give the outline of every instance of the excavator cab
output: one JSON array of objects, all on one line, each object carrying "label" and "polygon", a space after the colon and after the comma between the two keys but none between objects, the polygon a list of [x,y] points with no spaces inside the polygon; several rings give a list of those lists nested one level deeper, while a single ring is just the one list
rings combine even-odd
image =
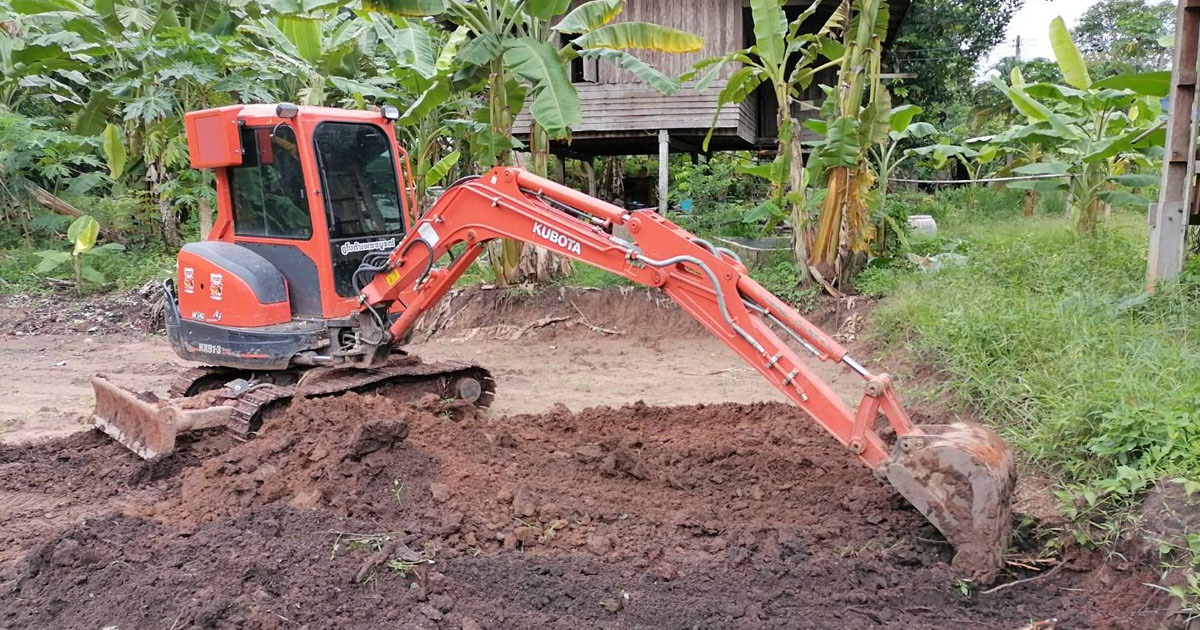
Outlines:
[{"label": "excavator cab", "polygon": [[230,368],[283,369],[296,365],[376,365],[385,354],[378,343],[364,343],[359,333],[355,274],[370,254],[391,252],[401,242],[411,221],[407,156],[396,144],[392,122],[382,113],[284,105],[233,106],[191,113],[185,118],[193,167],[214,169],[217,185],[217,218],[205,241],[185,245],[180,253],[177,278],[167,288],[167,333],[177,352],[184,358]]},{"label": "excavator cab", "polygon": [[368,253],[378,251],[390,252],[404,236],[403,208],[397,177],[397,167],[391,140],[378,126],[341,122],[326,122],[318,126],[314,134],[314,145],[318,169],[322,183],[332,262],[334,291],[339,297],[350,298],[358,294],[352,277]]}]

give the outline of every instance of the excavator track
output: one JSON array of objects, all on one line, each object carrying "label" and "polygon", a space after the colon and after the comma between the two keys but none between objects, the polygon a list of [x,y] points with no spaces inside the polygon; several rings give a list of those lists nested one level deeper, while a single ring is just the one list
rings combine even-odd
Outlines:
[{"label": "excavator track", "polygon": [[240,377],[246,371],[233,368],[210,366],[202,367],[190,368],[181,373],[173,380],[168,389],[169,397],[173,399],[178,398],[190,397],[202,392],[222,386],[227,382]]},{"label": "excavator track", "polygon": [[[395,358],[388,366],[370,369],[336,368],[312,368],[298,372],[288,372],[297,381],[293,384],[255,383],[255,374],[248,371],[219,367],[204,367],[191,369],[180,375],[171,386],[171,398],[192,396],[207,390],[222,387],[230,381],[241,378],[255,384],[232,400],[234,424],[230,428],[240,437],[250,437],[261,428],[262,412],[273,405],[285,404],[295,398],[316,398],[351,392],[364,392],[391,385],[413,385],[418,392],[431,385],[424,393],[434,393],[446,398],[463,398],[481,408],[488,408],[495,399],[495,382],[489,371],[479,365],[457,362],[423,363],[411,355]],[[467,397],[455,390],[456,385],[470,385],[469,380],[478,384],[479,392],[467,392]]]},{"label": "excavator track", "polygon": [[[342,394],[348,392],[365,392],[392,385],[412,385],[415,392],[432,393],[448,399],[464,399],[480,408],[488,408],[495,399],[495,382],[489,371],[479,365],[457,362],[424,363],[417,361],[405,361],[374,369],[348,369],[328,368],[330,372],[322,374],[314,370],[306,371],[295,385],[285,386],[270,384],[255,385],[232,401],[234,410],[232,429],[241,437],[250,437],[261,428],[263,411],[272,406],[289,402],[296,398],[317,398]],[[471,388],[468,392],[460,391],[461,387]]]},{"label": "excavator track", "polygon": [[93,387],[97,395],[97,408],[92,417],[95,425],[145,459],[152,459],[173,450],[177,434],[188,431],[223,426],[242,441],[253,437],[261,428],[265,411],[299,398],[317,398],[345,393],[374,391],[384,387],[394,388],[387,393],[409,401],[432,393],[443,399],[464,401],[481,408],[489,407],[495,398],[495,382],[489,371],[479,365],[457,362],[424,363],[412,356],[398,354],[388,365],[371,369],[323,367],[261,373],[221,367],[205,367],[186,370],[171,386],[172,399],[161,401],[119,388],[102,378],[93,378]]}]

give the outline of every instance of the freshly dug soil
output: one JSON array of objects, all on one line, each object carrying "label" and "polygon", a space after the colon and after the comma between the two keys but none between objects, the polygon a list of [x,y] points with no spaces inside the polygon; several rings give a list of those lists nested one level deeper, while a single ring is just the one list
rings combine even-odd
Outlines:
[{"label": "freshly dug soil", "polygon": [[33,446],[0,448],[0,628],[60,627],[265,628],[595,628],[1022,628],[1037,620],[1058,618],[1058,628],[1154,628],[1161,621],[1162,596],[1141,585],[1154,575],[1104,564],[1078,551],[1056,575],[989,594],[961,592],[948,566],[951,550],[921,517],[792,406],[776,404],[603,408],[492,418],[429,401],[401,407],[381,395],[352,395],[300,402],[273,418],[260,438],[238,445],[223,436],[198,437],[166,460],[146,465],[94,432]]}]

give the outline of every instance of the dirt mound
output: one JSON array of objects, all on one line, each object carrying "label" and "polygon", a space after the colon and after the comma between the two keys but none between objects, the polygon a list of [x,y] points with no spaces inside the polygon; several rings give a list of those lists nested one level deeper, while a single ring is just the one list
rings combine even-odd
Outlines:
[{"label": "dirt mound", "polygon": [[[70,507],[92,492],[91,512],[46,522],[47,506],[0,524],[6,533],[43,527],[27,558],[3,564],[13,595],[0,600],[0,627],[515,627],[797,627],[1020,628],[1033,619],[1058,617],[1061,627],[1154,627],[1158,618],[1138,610],[1153,593],[1137,585],[1151,577],[1134,571],[1096,570],[1085,557],[1050,579],[965,598],[947,565],[951,551],[923,519],[794,408],[780,404],[602,408],[494,418],[444,410],[436,403],[399,407],[382,395],[349,395],[299,403],[269,422],[260,438],[213,454],[213,438],[200,439],[164,462],[144,464],[92,434],[34,447],[0,449],[0,488],[60,498]],[[1112,595],[1139,593],[1138,603]]]},{"label": "dirt mound", "polygon": [[439,418],[415,406],[397,405],[383,396],[350,394],[339,397],[298,401],[279,417],[268,418],[260,436],[181,473],[178,495],[156,505],[143,515],[178,525],[193,525],[232,515],[257,506],[280,503],[303,509],[323,509],[335,515],[401,522],[406,519],[397,500],[403,484],[426,480],[435,474],[436,463],[428,454],[402,447],[411,423],[419,419],[424,427],[448,421],[449,413]]},{"label": "dirt mound", "polygon": [[[418,342],[435,338],[445,341],[480,336],[505,339],[532,338],[550,340],[566,336],[620,335],[654,345],[666,341],[699,337],[708,339],[710,334],[660,290],[635,287],[612,288],[603,290],[557,287],[529,293],[514,289],[472,287],[451,292],[418,322],[414,338]],[[865,322],[864,315],[873,303],[864,297],[836,298],[822,297],[805,317],[845,342],[854,341]]]},{"label": "dirt mound", "polygon": [[[12,605],[0,605],[0,627],[156,628],[414,627],[449,608],[437,596],[445,587],[424,568],[402,571],[366,565],[377,542],[355,537],[353,545],[343,533],[361,530],[367,524],[282,506],[270,506],[251,510],[185,536],[148,519],[114,514],[88,520],[41,548],[28,559]],[[368,575],[357,579],[365,565]]]},{"label": "dirt mound", "polygon": [[58,533],[63,528],[81,519],[126,506],[133,506],[162,499],[178,487],[177,472],[211,452],[212,445],[193,444],[190,438],[177,457],[167,461],[148,463],[131,456],[125,449],[99,432],[90,431],[47,442],[21,445],[0,445],[0,583],[9,577],[11,562]]}]

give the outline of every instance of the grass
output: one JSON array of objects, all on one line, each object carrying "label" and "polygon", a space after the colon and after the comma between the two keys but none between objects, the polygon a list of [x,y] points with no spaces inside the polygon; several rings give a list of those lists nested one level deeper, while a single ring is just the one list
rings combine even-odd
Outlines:
[{"label": "grass", "polygon": [[941,366],[949,386],[990,419],[1030,461],[1057,471],[1090,503],[1131,496],[1152,480],[1166,476],[1200,478],[1200,334],[1200,268],[1193,264],[1179,285],[1148,297],[1142,292],[1147,246],[1146,230],[1135,217],[1120,217],[1095,237],[1078,237],[1067,230],[1063,220],[1043,218],[986,222],[954,230],[964,240],[968,264],[933,274],[896,274],[890,296],[875,312],[875,328],[882,337],[895,339]]},{"label": "grass", "polygon": [[[141,287],[148,281],[170,277],[175,267],[175,257],[154,249],[134,249],[123,252],[93,257],[88,261],[104,275],[106,282],[102,285],[86,284],[85,292],[92,293],[108,290],[128,290]],[[52,243],[42,247],[30,247],[24,246],[0,251],[0,295],[11,295],[15,294],[34,295],[50,293],[53,288],[44,278],[48,277],[33,271],[41,259],[34,252],[44,249],[66,249],[61,243]],[[64,265],[47,276],[54,279],[73,281],[69,265]]]},{"label": "grass", "polygon": [[[1132,515],[1150,484],[1163,479],[1181,481],[1189,492],[1200,489],[1200,284],[1200,258],[1193,257],[1176,285],[1160,287],[1152,297],[1144,293],[1148,240],[1143,217],[1119,214],[1094,237],[1075,236],[1057,211],[1031,219],[999,212],[971,221],[962,216],[946,215],[948,228],[937,240],[914,244],[923,254],[950,250],[968,257],[965,265],[925,274],[893,266],[870,270],[858,279],[867,292],[887,296],[873,313],[873,327],[880,338],[909,348],[917,357],[940,367],[943,383],[996,427],[1029,464],[1056,475],[1062,481],[1057,496],[1077,542],[1109,548],[1138,524]],[[1164,544],[1163,569],[1182,570],[1182,583],[1165,590],[1180,600],[1184,612],[1200,615],[1200,534]]]}]

